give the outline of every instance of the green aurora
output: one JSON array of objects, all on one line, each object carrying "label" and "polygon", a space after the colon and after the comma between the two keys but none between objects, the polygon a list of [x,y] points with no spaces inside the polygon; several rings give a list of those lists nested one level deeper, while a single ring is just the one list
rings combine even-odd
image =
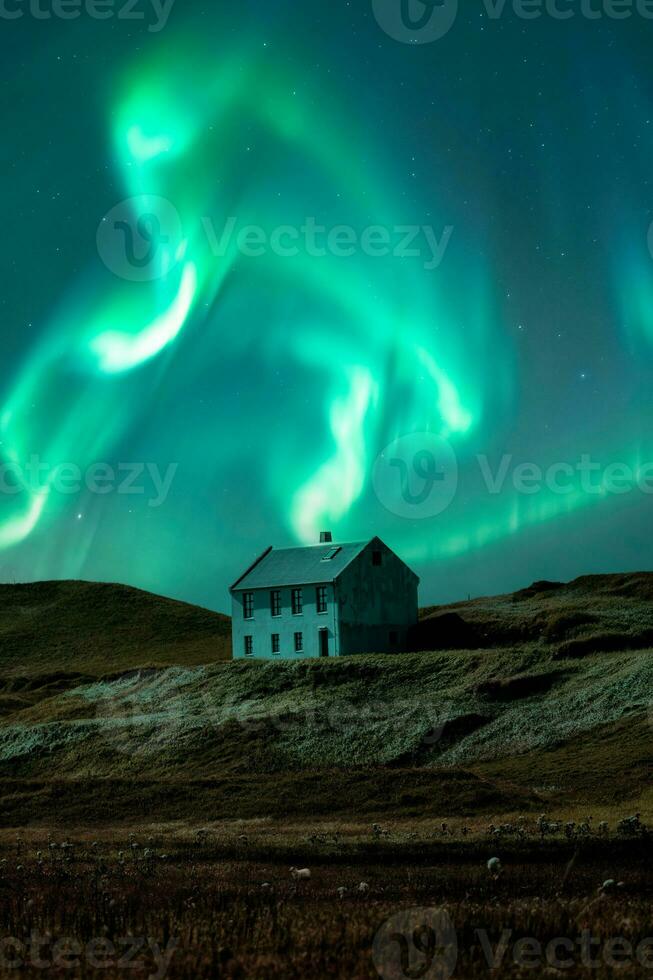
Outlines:
[{"label": "green aurora", "polygon": [[[310,9],[293,18],[285,7],[264,14],[257,2],[245,25],[229,12],[175,11],[165,31],[119,49],[114,34],[96,65],[90,52],[108,33],[102,23],[50,25],[47,40],[13,55],[37,74],[56,49],[78,79],[95,77],[99,89],[83,113],[97,122],[80,162],[69,145],[65,195],[74,211],[74,189],[90,159],[98,161],[78,224],[77,254],[65,278],[44,277],[47,306],[27,337],[22,330],[23,295],[2,316],[13,342],[5,365],[0,422],[0,450],[13,475],[35,454],[51,466],[42,488],[14,476],[15,490],[0,499],[0,556],[5,579],[82,577],[118,580],[226,609],[226,585],[243,564],[270,543],[313,542],[324,527],[343,540],[378,533],[422,575],[425,602],[515,587],[530,578],[651,565],[649,494],[611,492],[603,475],[608,464],[626,464],[644,482],[651,456],[650,418],[653,341],[653,262],[646,240],[653,199],[646,169],[622,184],[617,169],[637,131],[633,159],[651,152],[653,141],[634,25],[504,23],[482,40],[471,17],[427,51],[395,43],[381,33],[370,11],[336,12],[324,38],[309,30]],[[233,218],[239,227],[302,229],[308,220],[329,228],[452,227],[451,241],[438,268],[425,269],[424,256],[314,254],[300,244],[296,254],[243,255],[235,235],[216,250],[226,222]],[[371,473],[383,448],[412,432],[448,440],[458,460],[458,493],[443,514],[407,519],[376,499]],[[136,282],[114,274],[126,238],[113,236],[114,256],[96,249],[95,229],[120,201],[164,226],[170,204],[179,218],[178,234],[160,238],[155,276]],[[177,467],[170,494],[159,508],[139,494],[61,493],[53,485],[52,467],[70,462],[81,469],[140,461]],[[562,462],[574,467],[565,490],[520,491],[509,478],[496,494],[482,484],[479,454],[496,470],[503,455],[544,468]],[[622,65],[631,53],[630,77],[641,102],[624,117],[621,148],[610,148],[609,129],[630,95],[595,79],[603,58]],[[65,142],[74,126],[75,100],[65,82],[54,80],[49,98],[58,105],[49,139]],[[22,186],[49,183],[46,144],[36,146]],[[66,234],[43,206],[31,219],[52,243]],[[586,453],[602,464],[591,492],[573,464]],[[356,20],[360,53],[351,37],[338,55],[338,33],[346,16]],[[519,90],[520,57],[534,65],[527,94]],[[556,93],[575,79],[581,90],[563,107]],[[11,139],[30,141],[18,112],[13,113]],[[13,243],[13,264],[29,263],[28,250]],[[601,142],[601,157],[590,166],[588,141]],[[86,47],[85,68],[74,66],[73,52]],[[627,186],[628,207],[617,200]]]}]

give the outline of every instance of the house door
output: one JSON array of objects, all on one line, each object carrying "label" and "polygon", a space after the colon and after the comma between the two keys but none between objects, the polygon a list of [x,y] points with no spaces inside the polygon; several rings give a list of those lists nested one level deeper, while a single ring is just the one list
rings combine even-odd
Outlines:
[{"label": "house door", "polygon": [[328,630],[325,628],[320,628],[319,631],[319,653],[320,657],[328,657],[329,655],[328,642],[329,644]]}]

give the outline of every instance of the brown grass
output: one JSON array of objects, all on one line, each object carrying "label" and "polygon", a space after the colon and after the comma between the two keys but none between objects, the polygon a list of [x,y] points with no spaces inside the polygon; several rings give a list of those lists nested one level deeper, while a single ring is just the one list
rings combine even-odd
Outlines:
[{"label": "brown grass", "polygon": [[[327,977],[366,980],[378,979],[378,968],[396,961],[396,940],[386,940],[373,955],[374,940],[390,917],[408,909],[444,908],[455,931],[458,950],[454,978],[548,976],[546,958],[539,971],[517,969],[513,960],[514,942],[527,936],[545,946],[557,937],[569,937],[574,943],[584,928],[592,933],[598,966],[590,972],[600,980],[644,975],[641,966],[617,969],[605,965],[604,948],[607,941],[621,936],[635,947],[653,934],[651,903],[653,874],[639,843],[621,846],[618,851],[578,852],[570,865],[568,849],[545,848],[537,857],[500,852],[505,869],[497,879],[488,874],[485,863],[498,847],[484,839],[464,857],[440,851],[434,864],[429,854],[388,862],[363,851],[351,852],[356,838],[346,831],[340,855],[323,857],[298,828],[286,833],[280,849],[271,827],[211,825],[202,836],[180,835],[156,827],[131,837],[102,833],[94,845],[89,835],[66,837],[31,834],[25,842],[5,839],[0,847],[0,917],[3,939],[14,936],[29,949],[31,936],[49,937],[41,949],[41,961],[52,961],[54,942],[66,938],[79,944],[73,954],[80,964],[68,973],[91,976],[86,959],[88,942],[101,938],[120,951],[137,949],[135,977],[154,976],[164,948],[173,954],[161,976],[199,979],[217,976],[257,980],[320,980]],[[492,973],[481,949],[478,930],[482,930],[494,949],[507,929],[509,950]],[[288,870],[293,853],[310,861],[311,880],[295,883]],[[621,890],[600,897],[598,887],[608,877],[624,882]],[[109,979],[124,975],[107,945],[110,966],[97,973]],[[267,839],[267,854],[246,855],[254,835]],[[588,975],[577,957],[564,974],[574,980]],[[17,974],[0,958],[0,977]],[[146,939],[140,951],[126,939]],[[362,880],[370,887],[364,894],[357,889]],[[417,968],[426,961],[413,951]]]}]

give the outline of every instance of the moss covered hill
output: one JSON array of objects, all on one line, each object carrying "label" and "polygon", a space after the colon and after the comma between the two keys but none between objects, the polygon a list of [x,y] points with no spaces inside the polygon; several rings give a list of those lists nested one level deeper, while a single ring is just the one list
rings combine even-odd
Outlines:
[{"label": "moss covered hill", "polygon": [[56,675],[77,674],[94,677],[145,666],[204,663],[230,657],[230,621],[227,617],[193,606],[120,585],[69,581],[0,586],[0,680],[45,679]]},{"label": "moss covered hill", "polygon": [[[415,638],[416,646],[447,644],[450,649],[390,656],[363,655],[342,660],[281,662],[218,662],[219,637],[226,645],[226,619],[118,587],[74,585],[19,587],[4,594],[0,626],[4,662],[13,664],[5,638],[25,636],[23,672],[31,677],[29,697],[22,691],[20,672],[5,682],[4,714],[0,719],[0,814],[6,825],[28,820],[102,820],[108,817],[149,818],[287,815],[492,813],[591,804],[653,810],[653,730],[649,710],[653,681],[653,574],[584,577],[570,584],[539,583],[516,594],[425,610]],[[16,626],[20,588],[52,590],[55,614],[50,621],[43,597],[35,612],[45,638],[53,621],[51,661],[46,640]],[[69,674],[64,682],[38,687],[38,671],[54,664]],[[116,604],[128,595],[133,605],[110,616],[110,592],[95,604],[94,590],[113,589]],[[151,610],[149,626],[139,624],[137,611],[144,605]],[[79,607],[75,597],[82,587],[93,615]]]}]

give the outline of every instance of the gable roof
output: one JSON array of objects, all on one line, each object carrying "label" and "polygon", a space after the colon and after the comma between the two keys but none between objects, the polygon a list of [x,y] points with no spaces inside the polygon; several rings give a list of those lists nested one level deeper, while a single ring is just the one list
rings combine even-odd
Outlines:
[{"label": "gable roof", "polygon": [[[369,541],[340,544],[336,542],[311,546],[280,549],[269,549],[231,586],[231,590],[269,588],[297,585],[329,583],[334,581],[354,558],[358,556],[374,538]],[[329,560],[322,560],[325,555],[336,548],[340,550]]]}]

